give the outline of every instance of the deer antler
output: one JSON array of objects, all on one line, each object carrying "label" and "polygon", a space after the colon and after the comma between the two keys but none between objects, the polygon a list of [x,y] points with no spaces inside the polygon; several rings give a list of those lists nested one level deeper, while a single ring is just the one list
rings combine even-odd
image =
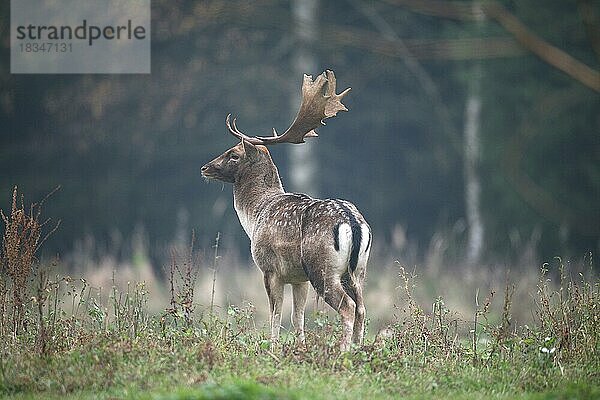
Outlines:
[{"label": "deer antler", "polygon": [[339,94],[335,94],[336,86],[336,79],[333,71],[328,70],[321,74],[313,81],[312,76],[308,75],[304,75],[304,79],[302,87],[302,100],[299,111],[290,127],[283,134],[278,135],[275,129],[273,129],[273,136],[269,137],[259,136],[248,136],[240,131],[236,125],[236,119],[230,122],[231,113],[226,117],[226,125],[230,133],[241,140],[245,140],[255,145],[268,145],[280,143],[292,143],[297,144],[304,143],[306,137],[315,137],[319,134],[314,130],[321,125],[325,125],[324,120],[328,118],[335,117],[339,111],[348,111],[346,107],[341,103],[342,98],[351,90],[348,88]]}]

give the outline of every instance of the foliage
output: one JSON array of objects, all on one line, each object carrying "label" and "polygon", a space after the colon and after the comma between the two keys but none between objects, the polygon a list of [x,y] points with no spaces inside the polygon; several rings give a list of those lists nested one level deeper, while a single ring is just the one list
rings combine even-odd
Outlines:
[{"label": "foliage", "polygon": [[[436,17],[406,6],[417,2],[389,1],[369,2],[370,11],[381,18],[402,42],[389,39],[355,1],[320,1],[318,38],[310,49],[319,61],[319,70],[335,69],[341,86],[353,86],[347,102],[351,112],[328,124],[317,143],[320,196],[351,198],[367,216],[381,243],[387,243],[397,226],[407,231],[408,243],[397,251],[410,251],[412,245],[422,255],[439,231],[454,230],[452,241],[460,245],[464,237],[464,191],[462,173],[462,130],[467,88],[472,83],[474,64],[480,64],[482,73],[482,208],[488,233],[487,250],[490,259],[518,256],[531,245],[546,260],[557,252],[570,256],[597,249],[599,179],[597,141],[599,106],[598,95],[519,47],[508,33],[491,19],[480,25],[471,20]],[[294,43],[289,3],[277,1],[160,1],[153,1],[152,74],[148,76],[101,75],[61,76],[9,75],[8,51],[3,52],[0,68],[0,171],[0,192],[6,192],[17,182],[35,197],[62,183],[63,195],[49,207],[52,214],[64,216],[64,230],[47,244],[52,251],[67,249],[88,233],[109,247],[119,245],[119,237],[128,237],[140,223],[147,229],[154,258],[164,258],[163,244],[175,236],[177,214],[187,215],[186,224],[197,227],[200,248],[208,247],[216,231],[222,231],[225,248],[248,247],[232,210],[228,191],[202,185],[198,168],[233,142],[225,133],[224,120],[227,112],[235,112],[242,130],[268,134],[273,126],[281,131],[293,116],[287,103],[300,86],[300,77],[291,74]],[[545,40],[598,70],[598,61],[578,7],[586,1],[505,1],[501,2],[532,31]],[[272,153],[287,183],[288,159],[285,148],[276,148]],[[431,92],[406,64],[417,63],[439,96],[431,96]],[[8,4],[3,4],[0,29],[9,26]],[[472,2],[455,2],[471,10]],[[413,59],[400,51],[406,45]]]}]

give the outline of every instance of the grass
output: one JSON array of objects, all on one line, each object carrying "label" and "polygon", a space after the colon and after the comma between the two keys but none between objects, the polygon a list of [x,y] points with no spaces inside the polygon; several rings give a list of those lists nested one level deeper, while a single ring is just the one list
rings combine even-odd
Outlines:
[{"label": "grass", "polygon": [[402,396],[412,398],[594,398],[600,393],[597,381],[597,365],[567,365],[560,368],[534,354],[520,362],[495,362],[488,365],[474,366],[469,362],[431,358],[423,362],[412,357],[398,357],[395,351],[384,348],[374,351],[359,350],[345,355],[336,354],[329,359],[322,357],[325,350],[312,348],[306,353],[299,354],[289,349],[277,356],[251,349],[260,346],[260,338],[254,343],[236,343],[230,347],[215,345],[202,336],[189,333],[167,338],[150,333],[132,341],[116,338],[111,335],[86,339],[86,343],[75,349],[48,357],[31,354],[14,355],[3,362],[10,370],[3,379],[1,393],[19,398],[163,398],[184,399],[200,398],[363,398],[385,398]]},{"label": "grass", "polygon": [[[85,279],[76,280],[56,274],[54,263],[45,266],[35,260],[39,240],[21,240],[29,231],[23,227],[36,227],[36,238],[43,238],[43,224],[38,222],[39,213],[28,213],[15,201],[10,215],[3,215],[6,229],[3,239],[0,278],[0,397],[20,399],[289,399],[337,398],[346,399],[433,398],[474,399],[600,399],[600,281],[594,277],[590,257],[583,273],[575,273],[559,259],[543,267],[536,285],[531,288],[531,323],[519,326],[513,320],[515,288],[508,280],[502,293],[491,292],[475,296],[472,315],[467,318],[450,310],[441,296],[430,300],[431,307],[424,308],[415,289],[417,278],[398,265],[397,294],[404,302],[393,310],[395,317],[387,327],[367,339],[365,345],[342,354],[338,350],[340,322],[323,310],[311,313],[306,348],[297,347],[293,334],[285,332],[278,348],[273,351],[252,303],[231,304],[219,315],[209,306],[203,312],[193,298],[198,265],[192,249],[181,257],[174,252],[164,288],[169,295],[162,312],[149,312],[148,304],[153,295],[143,282],[131,282],[122,289],[114,282],[108,293],[90,286]],[[210,304],[214,304],[217,263],[215,247]]]}]

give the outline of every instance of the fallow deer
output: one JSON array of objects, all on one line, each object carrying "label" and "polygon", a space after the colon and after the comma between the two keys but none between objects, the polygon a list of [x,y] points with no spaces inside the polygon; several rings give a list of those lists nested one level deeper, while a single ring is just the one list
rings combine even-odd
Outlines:
[{"label": "fallow deer", "polygon": [[327,71],[313,80],[311,76],[304,75],[301,106],[291,126],[280,136],[274,129],[271,137],[247,136],[237,128],[235,119],[226,118],[227,129],[241,142],[201,168],[202,175],[208,179],[214,179],[233,184],[234,207],[244,230],[250,238],[253,260],[262,272],[270,306],[271,339],[274,344],[278,339],[281,322],[281,310],[285,284],[292,284],[293,300],[292,322],[302,343],[304,343],[304,313],[309,282],[328,304],[340,314],[344,326],[340,346],[342,351],[348,350],[351,342],[362,344],[364,333],[365,309],[362,290],[371,244],[371,230],[365,219],[353,204],[347,201],[334,199],[320,200],[301,193],[285,193],[277,169],[266,146],[281,143],[304,143],[304,138],[318,136],[314,129],[323,124],[325,119],[336,116],[338,111],[348,111],[341,101],[350,88],[336,95],[336,80],[333,71]]}]

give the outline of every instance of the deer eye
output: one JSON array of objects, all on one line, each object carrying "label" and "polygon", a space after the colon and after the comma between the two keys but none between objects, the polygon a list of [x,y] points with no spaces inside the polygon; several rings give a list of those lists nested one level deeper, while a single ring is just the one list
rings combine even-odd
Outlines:
[{"label": "deer eye", "polygon": [[230,156],[230,160],[237,161],[238,161],[240,157],[239,155],[235,153],[231,153]]}]

